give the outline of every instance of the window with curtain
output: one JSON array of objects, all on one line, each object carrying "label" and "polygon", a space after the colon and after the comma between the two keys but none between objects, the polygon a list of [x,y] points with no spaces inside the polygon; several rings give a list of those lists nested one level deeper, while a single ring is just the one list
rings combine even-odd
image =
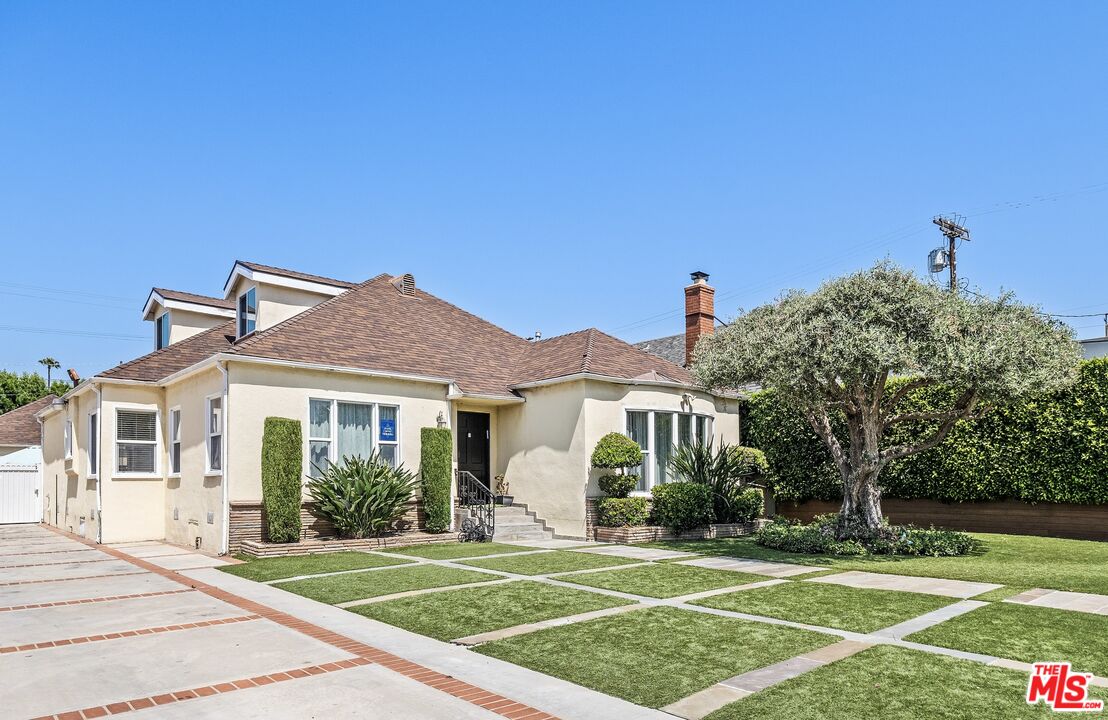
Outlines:
[{"label": "window with curtain", "polygon": [[655,463],[655,468],[653,478],[655,484],[661,484],[670,481],[671,472],[668,465],[673,453],[674,445],[674,415],[670,413],[654,413],[654,436],[653,455]]},{"label": "window with curtain", "polygon": [[678,414],[678,444],[680,447],[691,446],[694,442],[694,416],[686,414]]},{"label": "window with curtain", "polygon": [[155,411],[130,410],[118,409],[117,414],[116,432],[117,464],[117,471],[121,473],[137,473],[152,474],[157,472],[157,416]]},{"label": "window with curtain", "polygon": [[708,416],[664,411],[626,410],[627,435],[638,443],[644,454],[644,464],[630,471],[639,475],[640,480],[636,488],[636,492],[647,492],[655,485],[676,480],[668,465],[676,448],[702,441],[706,442],[711,438],[712,418]]},{"label": "window with curtain", "polygon": [[639,481],[636,487],[637,491],[645,492],[649,486],[647,471],[650,466],[649,448],[649,414],[645,412],[632,411],[627,413],[627,431],[628,437],[638,443],[644,454],[644,462],[636,468],[629,469],[628,472],[639,476]]},{"label": "window with curtain", "polygon": [[181,470],[181,412],[179,408],[170,410],[169,421],[169,434],[170,450],[169,457],[171,474],[180,474]]},{"label": "window with curtain", "polygon": [[209,472],[222,472],[222,444],[223,424],[222,401],[221,397],[208,398],[207,460]]},{"label": "window with curtain", "polygon": [[383,460],[394,467],[400,463],[399,439],[399,406],[380,405],[321,399],[310,399],[309,404],[308,445],[309,476],[319,477],[330,463],[339,462],[343,457],[356,456],[368,459],[375,449]]},{"label": "window with curtain", "polygon": [[372,423],[372,405],[355,403],[337,402],[337,446],[335,460],[340,462],[342,458],[355,456],[365,458],[371,455],[373,446]]},{"label": "window with curtain", "polygon": [[331,436],[331,420],[332,402],[325,400],[311,400],[309,410],[309,474],[313,477],[319,477],[329,464],[330,460]]}]

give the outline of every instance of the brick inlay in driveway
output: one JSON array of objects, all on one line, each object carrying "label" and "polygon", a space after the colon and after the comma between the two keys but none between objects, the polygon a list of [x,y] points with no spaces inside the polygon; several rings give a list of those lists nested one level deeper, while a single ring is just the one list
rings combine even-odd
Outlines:
[{"label": "brick inlay in driveway", "polygon": [[37,650],[94,642],[183,630],[250,621],[260,619],[259,615],[250,615],[235,617],[185,623],[174,625],[123,631],[91,636],[86,636],[33,643],[17,646],[0,647],[0,654]]},{"label": "brick inlay in driveway", "polygon": [[78,599],[3,607],[0,607],[0,612],[26,610],[104,602],[144,598],[150,598],[189,592],[194,592],[190,587],[181,589],[156,592]]}]

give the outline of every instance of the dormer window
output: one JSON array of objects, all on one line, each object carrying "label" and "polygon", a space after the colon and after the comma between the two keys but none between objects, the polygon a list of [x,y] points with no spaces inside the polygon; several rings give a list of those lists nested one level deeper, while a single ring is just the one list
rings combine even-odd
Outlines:
[{"label": "dormer window", "polygon": [[252,287],[244,293],[238,297],[237,321],[238,337],[241,338],[255,331],[256,325],[257,306],[256,301],[256,288]]},{"label": "dormer window", "polygon": [[167,310],[157,317],[155,323],[155,331],[156,349],[162,349],[170,344],[170,322],[169,313]]}]

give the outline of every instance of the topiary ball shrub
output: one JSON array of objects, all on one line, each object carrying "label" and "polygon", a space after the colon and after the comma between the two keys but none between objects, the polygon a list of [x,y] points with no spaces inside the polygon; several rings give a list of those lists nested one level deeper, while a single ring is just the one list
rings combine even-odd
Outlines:
[{"label": "topiary ball shrub", "polygon": [[780,517],[755,533],[754,538],[758,544],[780,550],[797,553],[856,556],[863,555],[892,555],[940,557],[965,555],[978,550],[978,542],[966,533],[932,528],[924,529],[909,526],[886,525],[865,535],[841,541],[836,539],[838,514],[832,513],[814,517],[812,523],[804,524]]},{"label": "topiary ball shrub", "polygon": [[648,522],[649,514],[646,497],[610,497],[597,500],[598,524],[603,527],[626,527],[643,525]]},{"label": "topiary ball shrub", "polygon": [[634,490],[638,483],[639,479],[638,475],[621,475],[607,474],[600,477],[598,482],[600,490],[610,498],[625,498]]},{"label": "topiary ball shrub", "polygon": [[711,488],[702,484],[690,482],[673,482],[655,486],[652,491],[654,520],[659,524],[672,530],[676,535],[686,530],[711,524],[714,520],[713,503],[713,496]]},{"label": "topiary ball shrub", "polygon": [[593,467],[601,469],[622,469],[638,466],[642,461],[642,451],[638,444],[626,436],[619,433],[609,433],[599,440],[591,456],[591,462]]},{"label": "topiary ball shrub", "polygon": [[268,541],[276,543],[295,542],[300,540],[301,522],[300,514],[302,495],[301,473],[302,469],[302,437],[300,421],[279,417],[267,417],[264,422],[261,454],[262,495]]}]

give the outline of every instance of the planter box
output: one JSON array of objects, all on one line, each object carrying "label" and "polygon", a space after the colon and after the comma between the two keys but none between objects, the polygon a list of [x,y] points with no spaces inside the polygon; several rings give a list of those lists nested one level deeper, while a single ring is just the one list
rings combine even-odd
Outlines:
[{"label": "planter box", "polygon": [[684,540],[700,540],[744,536],[750,534],[770,521],[760,518],[750,523],[718,524],[692,529],[675,536],[669,529],[659,526],[607,527],[595,527],[595,540],[601,542],[627,544],[679,539]]},{"label": "planter box", "polygon": [[361,539],[341,539],[337,538],[304,540],[292,543],[272,543],[256,541],[242,541],[238,549],[241,554],[256,558],[283,557],[349,551],[369,550],[438,543],[458,542],[456,533],[442,533],[432,534],[421,532],[410,532],[401,534]]}]

